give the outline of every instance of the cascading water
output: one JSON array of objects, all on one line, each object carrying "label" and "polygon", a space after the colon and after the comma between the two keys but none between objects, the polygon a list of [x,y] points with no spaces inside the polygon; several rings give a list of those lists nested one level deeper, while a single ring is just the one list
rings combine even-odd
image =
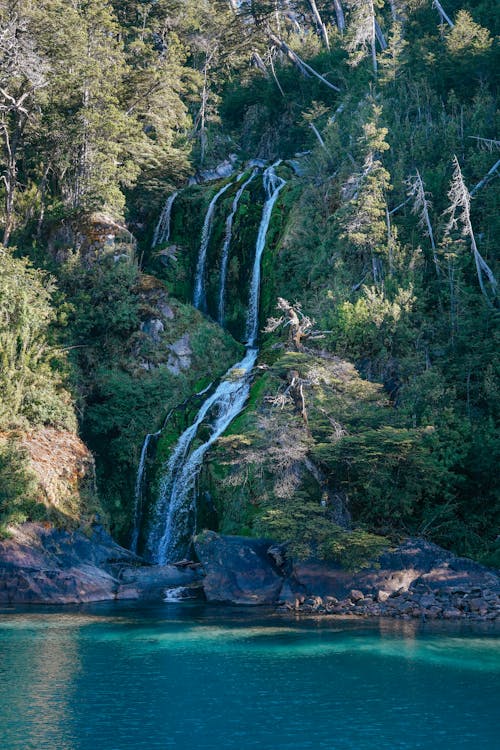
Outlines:
[{"label": "cascading water", "polygon": [[145,476],[146,460],[148,455],[148,451],[151,439],[159,436],[162,431],[157,431],[159,432],[147,434],[144,440],[141,452],[139,464],[136,479],[134,498],[133,528],[130,546],[132,552],[137,553],[142,515],[143,499],[143,493]]},{"label": "cascading water", "polygon": [[219,190],[212,199],[207,210],[202,230],[201,240],[195,277],[193,301],[194,306],[199,309],[205,310],[206,306],[205,289],[205,273],[206,257],[212,229],[214,212],[218,199],[231,187],[233,183],[228,183]]},{"label": "cascading water", "polygon": [[245,190],[255,177],[258,170],[254,170],[251,175],[238,190],[234,198],[230,213],[227,218],[226,223],[226,231],[221,256],[220,284],[219,291],[218,318],[218,323],[222,326],[224,325],[225,305],[225,293],[229,255],[229,251],[232,238],[233,221],[242,195]]},{"label": "cascading water", "polygon": [[[249,296],[246,332],[247,340],[245,357],[228,371],[216,389],[203,403],[192,425],[184,431],[179,438],[167,463],[162,481],[154,518],[147,544],[147,552],[152,561],[162,564],[178,559],[186,554],[196,522],[196,482],[206,453],[211,446],[223,433],[244,407],[250,391],[251,373],[258,354],[256,346],[258,331],[260,284],[260,264],[273,208],[279,193],[286,182],[274,173],[278,162],[265,170],[263,178],[267,197],[263,210],[256,243],[255,258]],[[209,424],[210,437],[195,449],[191,449],[201,423]],[[213,202],[223,192],[219,191]]]},{"label": "cascading water", "polygon": [[250,289],[246,326],[246,347],[255,347],[258,335],[259,303],[260,297],[261,259],[265,246],[267,233],[273,208],[280,192],[286,182],[276,174],[275,169],[282,161],[278,161],[270,167],[265,170],[263,177],[264,187],[266,191],[267,199],[264,205],[262,217],[257,236],[255,256]]},{"label": "cascading water", "polygon": [[171,217],[173,205],[175,200],[179,192],[175,192],[169,196],[166,201],[155,229],[152,242],[152,248],[156,247],[160,244],[164,244],[168,242],[170,238],[171,224]]}]

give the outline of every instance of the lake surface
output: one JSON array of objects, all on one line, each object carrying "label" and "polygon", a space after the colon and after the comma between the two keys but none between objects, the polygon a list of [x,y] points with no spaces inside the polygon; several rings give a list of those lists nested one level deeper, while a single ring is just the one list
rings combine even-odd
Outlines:
[{"label": "lake surface", "polygon": [[0,610],[0,749],[5,750],[216,750],[300,750],[322,748],[333,750],[377,750],[387,748],[487,749],[499,747],[500,643],[498,631],[460,626],[422,626],[413,622],[316,620],[298,621],[263,611],[219,608],[200,604],[166,604],[143,607],[127,604],[95,605],[78,609]]}]

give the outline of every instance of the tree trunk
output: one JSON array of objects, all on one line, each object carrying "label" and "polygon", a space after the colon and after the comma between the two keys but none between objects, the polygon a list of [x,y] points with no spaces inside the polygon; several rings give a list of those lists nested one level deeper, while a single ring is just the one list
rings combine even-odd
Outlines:
[{"label": "tree trunk", "polygon": [[450,27],[454,29],[454,24],[448,16],[444,10],[439,0],[433,0],[433,5],[437,10],[441,18],[441,20],[445,20]]},{"label": "tree trunk", "polygon": [[340,0],[333,0],[336,17],[337,26],[341,34],[343,34],[345,27],[345,19],[342,7]]},{"label": "tree trunk", "polygon": [[323,22],[316,4],[315,0],[309,0],[309,3],[318,28],[322,36],[328,51],[330,51],[330,47],[328,35],[325,24]]},{"label": "tree trunk", "polygon": [[270,33],[269,38],[273,44],[285,53],[289,58],[301,71],[305,75],[311,74],[320,80],[331,89],[340,93],[340,89],[329,81],[316,71],[303,60],[282,40],[272,33]]}]

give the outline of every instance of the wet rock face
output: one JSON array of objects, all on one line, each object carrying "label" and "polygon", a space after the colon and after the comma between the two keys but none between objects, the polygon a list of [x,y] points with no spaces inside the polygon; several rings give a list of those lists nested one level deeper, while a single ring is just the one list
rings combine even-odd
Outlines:
[{"label": "wet rock face", "polygon": [[16,531],[15,537],[0,542],[0,603],[38,603],[51,604],[78,603],[113,599],[119,583],[117,577],[122,567],[133,564],[135,556],[115,543],[103,530],[96,529],[90,538],[80,531],[70,532],[34,524],[25,524]]},{"label": "wet rock face", "polygon": [[195,539],[195,549],[206,575],[203,584],[205,594],[208,601],[255,605],[270,604],[276,602],[284,580],[276,571],[268,552],[270,545],[269,541],[242,537],[223,536],[212,532],[205,532]]}]

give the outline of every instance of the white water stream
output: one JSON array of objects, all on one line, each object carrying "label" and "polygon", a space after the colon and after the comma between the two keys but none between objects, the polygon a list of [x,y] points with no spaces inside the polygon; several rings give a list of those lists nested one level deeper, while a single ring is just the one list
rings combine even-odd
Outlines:
[{"label": "white water stream", "polygon": [[[215,390],[203,403],[192,425],[181,434],[165,467],[154,517],[147,543],[147,554],[154,563],[163,564],[177,560],[185,555],[192,534],[196,527],[196,483],[206,453],[211,446],[223,433],[244,407],[250,391],[251,375],[258,353],[256,346],[258,334],[260,284],[260,265],[273,208],[279,193],[285,183],[274,171],[279,162],[265,170],[263,177],[267,198],[264,205],[256,243],[255,257],[250,288],[246,328],[247,348],[244,358],[228,370]],[[201,423],[209,430],[209,438],[192,450]],[[216,200],[229,186],[225,186],[213,199],[211,205],[215,206]],[[202,244],[199,255],[206,254],[206,247]],[[199,259],[198,268],[205,265]]]},{"label": "white water stream", "polygon": [[232,182],[222,187],[215,195],[210,202],[205,218],[202,230],[201,239],[195,278],[194,287],[193,303],[196,308],[206,310],[205,277],[206,257],[212,231],[214,211],[218,200],[233,184]]},{"label": "white water stream", "polygon": [[246,188],[256,176],[258,170],[254,170],[251,175],[238,190],[234,198],[231,210],[226,220],[226,231],[221,256],[220,284],[219,291],[218,316],[218,321],[219,325],[224,326],[225,305],[225,297],[227,274],[229,257],[229,253],[232,237],[233,222],[239,203],[241,197]]},{"label": "white water stream", "polygon": [[167,243],[170,239],[171,223],[171,217],[173,205],[175,200],[178,195],[178,192],[173,192],[167,199],[164,205],[154,232],[152,243],[152,248],[154,248],[158,245]]}]

